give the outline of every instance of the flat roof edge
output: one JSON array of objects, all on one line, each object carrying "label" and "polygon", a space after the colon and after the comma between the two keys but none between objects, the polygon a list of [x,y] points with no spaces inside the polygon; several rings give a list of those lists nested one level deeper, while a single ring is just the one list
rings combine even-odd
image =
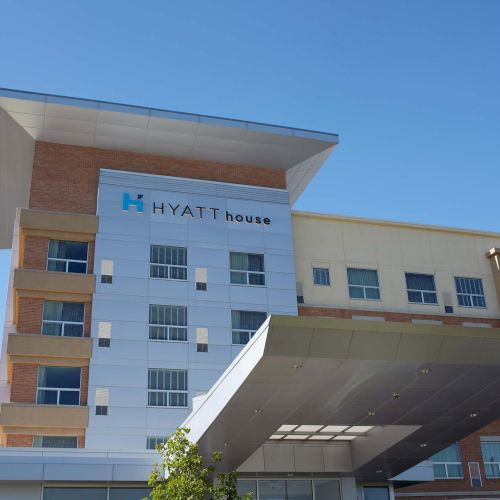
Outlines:
[{"label": "flat roof edge", "polygon": [[362,223],[374,225],[398,227],[403,228],[408,228],[418,230],[427,230],[439,232],[444,232],[500,238],[500,232],[482,230],[478,230],[448,226],[443,226],[419,223],[381,219],[374,219],[362,217],[330,214],[319,212],[302,211],[298,210],[292,210],[292,216],[307,218],[329,220],[343,222]]},{"label": "flat roof edge", "polygon": [[334,145],[338,144],[339,135],[335,133],[277,125],[261,122],[223,117],[212,115],[183,112],[160,108],[127,104],[109,101],[74,97],[52,94],[19,90],[0,87],[0,97],[19,99],[78,107],[105,109],[111,111],[143,115],[155,115],[161,117],[222,126],[243,128],[259,132],[296,137],[332,143]]}]

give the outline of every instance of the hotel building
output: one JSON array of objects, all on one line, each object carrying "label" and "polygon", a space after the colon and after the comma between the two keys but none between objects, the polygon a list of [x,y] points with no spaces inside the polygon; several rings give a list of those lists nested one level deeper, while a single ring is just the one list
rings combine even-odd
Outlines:
[{"label": "hotel building", "polygon": [[223,452],[222,470],[238,470],[240,490],[263,500],[359,500],[500,498],[500,234],[294,211],[293,204],[338,143],[337,135],[256,123],[3,89],[0,93],[0,246],[13,249],[0,368],[0,500],[136,500],[147,494],[146,480],[158,456],[154,448],[182,424],[207,458],[215,449]]}]

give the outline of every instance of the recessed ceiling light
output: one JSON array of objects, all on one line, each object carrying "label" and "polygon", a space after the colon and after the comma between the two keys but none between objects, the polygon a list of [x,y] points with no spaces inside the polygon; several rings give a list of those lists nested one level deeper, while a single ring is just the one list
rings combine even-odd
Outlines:
[{"label": "recessed ceiling light", "polygon": [[259,408],[255,409],[254,408],[254,413],[257,414],[262,414],[263,412],[263,410]]},{"label": "recessed ceiling light", "polygon": [[426,375],[430,373],[430,369],[426,368],[422,368],[420,371],[420,372],[422,375]]},{"label": "recessed ceiling light", "polygon": [[365,433],[372,429],[374,427],[372,426],[352,426],[347,430],[344,432],[355,433]]},{"label": "recessed ceiling light", "polygon": [[289,440],[304,440],[310,437],[310,435],[306,434],[294,434],[292,435],[286,435],[284,438],[284,439]]},{"label": "recessed ceiling light", "polygon": [[383,470],[379,469],[375,471],[377,472],[375,473],[379,474],[383,472]]},{"label": "recessed ceiling light", "polygon": [[326,426],[319,432],[338,433],[343,432],[344,430],[348,428],[348,426],[330,425]]},{"label": "recessed ceiling light", "polygon": [[283,435],[271,435],[269,438],[269,439],[274,440],[278,440],[283,438],[285,436]]},{"label": "recessed ceiling light", "polygon": [[298,425],[290,425],[286,424],[279,427],[278,432],[290,432],[294,430],[297,426]]},{"label": "recessed ceiling light", "polygon": [[311,440],[330,440],[332,436],[328,435],[313,435],[308,439]]},{"label": "recessed ceiling light", "polygon": [[333,440],[344,441],[351,441],[357,438],[358,436],[340,435],[333,437]]},{"label": "recessed ceiling light", "polygon": [[473,418],[477,417],[477,413],[473,412],[474,413],[470,413],[470,417]]},{"label": "recessed ceiling light", "polygon": [[316,432],[324,426],[321,425],[300,425],[296,430],[295,428],[295,432]]},{"label": "recessed ceiling light", "polygon": [[427,447],[427,443],[421,443],[420,446],[422,448]]},{"label": "recessed ceiling light", "polygon": [[368,416],[375,416],[376,414],[376,412],[374,411],[369,411],[368,414]]}]

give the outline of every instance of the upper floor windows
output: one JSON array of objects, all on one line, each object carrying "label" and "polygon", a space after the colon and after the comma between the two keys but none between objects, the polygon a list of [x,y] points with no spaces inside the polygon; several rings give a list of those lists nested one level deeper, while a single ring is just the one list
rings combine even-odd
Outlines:
[{"label": "upper floor windows", "polygon": [[83,336],[84,322],[84,303],[48,301],[44,301],[42,327],[42,334],[47,335],[81,337]]},{"label": "upper floor windows", "polygon": [[347,271],[349,295],[350,299],[380,300],[380,290],[377,270],[352,268],[348,268]]},{"label": "upper floor windows", "polygon": [[79,273],[87,273],[88,249],[88,242],[82,242],[50,240],[48,249],[47,270],[52,271]]},{"label": "upper floor windows", "polygon": [[481,446],[486,477],[491,479],[492,478],[500,478],[500,441],[493,441],[489,442],[481,442]]},{"label": "upper floor windows", "polygon": [[77,448],[77,436],[33,436],[33,440],[32,445],[35,449],[37,447],[48,448]]},{"label": "upper floor windows", "polygon": [[264,254],[255,254],[235,252],[230,252],[230,284],[236,284],[258,286],[265,286],[264,258]]},{"label": "upper floor windows", "polygon": [[148,406],[173,407],[188,407],[187,400],[188,396],[187,389],[187,370],[157,369],[148,369]]},{"label": "upper floor windows", "polygon": [[234,310],[231,311],[232,329],[232,343],[235,344],[242,345],[247,344],[252,337],[267,318],[267,312]]},{"label": "upper floor windows", "polygon": [[313,267],[313,281],[314,285],[329,286],[330,286],[330,276],[329,269],[327,268]]},{"label": "upper floor windows", "polygon": [[159,305],[150,305],[149,310],[149,338],[153,340],[183,341],[187,341],[187,308],[183,306]]},{"label": "upper floor windows", "polygon": [[155,245],[150,245],[150,277],[175,280],[187,280],[187,249],[183,247],[179,247]]},{"label": "upper floor windows", "polygon": [[80,405],[80,390],[81,368],[77,367],[66,367],[40,366],[38,370],[37,401],[36,399],[37,404],[75,405]]},{"label": "upper floor windows", "polygon": [[468,307],[486,308],[486,304],[482,282],[480,278],[455,277],[455,282],[458,304],[459,306]]},{"label": "upper floor windows", "polygon": [[405,273],[408,300],[410,303],[433,304],[438,304],[434,277],[433,275],[412,273]]},{"label": "upper floor windows", "polygon": [[463,478],[463,472],[460,455],[459,444],[455,443],[429,458],[433,463],[434,475],[435,479],[448,479]]}]

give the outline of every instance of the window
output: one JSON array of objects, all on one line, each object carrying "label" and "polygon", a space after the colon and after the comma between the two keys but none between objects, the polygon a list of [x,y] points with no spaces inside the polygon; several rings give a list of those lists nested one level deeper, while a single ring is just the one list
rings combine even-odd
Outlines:
[{"label": "window", "polygon": [[54,240],[50,240],[49,243],[47,265],[47,271],[53,271],[79,273],[87,273],[88,243],[84,242],[60,241]]},{"label": "window", "polygon": [[482,280],[477,278],[455,277],[455,284],[457,293],[457,297],[459,306],[468,307],[486,308],[486,304],[482,282]]},{"label": "window", "polygon": [[151,450],[155,450],[158,445],[165,443],[168,438],[168,436],[148,436],[147,439],[147,449]]},{"label": "window", "polygon": [[75,337],[82,337],[84,325],[84,303],[44,301],[42,328],[42,335],[68,336]]},{"label": "window", "polygon": [[196,290],[199,291],[207,291],[207,268],[196,268],[195,271]]},{"label": "window", "polygon": [[249,311],[233,310],[231,312],[232,328],[232,344],[242,345],[247,344],[251,338],[256,332],[267,318],[267,312]]},{"label": "window", "polygon": [[80,384],[81,368],[77,367],[46,367],[40,366],[38,372],[37,404],[80,405]]},{"label": "window", "polygon": [[109,388],[96,388],[95,394],[96,414],[100,416],[104,416],[108,415],[109,395]]},{"label": "window", "polygon": [[437,295],[435,285],[434,276],[432,275],[411,273],[405,273],[407,290],[408,300],[411,303],[433,304],[437,304]]},{"label": "window", "polygon": [[347,270],[349,295],[350,299],[380,300],[380,290],[377,270],[352,268],[348,268]]},{"label": "window", "polygon": [[196,328],[196,334],[197,352],[208,352],[208,328]]},{"label": "window", "polygon": [[111,322],[99,321],[98,324],[98,347],[110,347],[111,335]]},{"label": "window", "polygon": [[172,341],[187,341],[187,308],[183,306],[157,305],[150,305],[149,314],[149,338],[153,340]]},{"label": "window", "polygon": [[65,500],[69,499],[74,500],[107,500],[108,494],[107,488],[88,487],[43,487],[43,500]]},{"label": "window", "polygon": [[429,460],[433,462],[434,475],[435,479],[446,479],[463,478],[463,471],[460,456],[459,443],[455,443],[432,456]]},{"label": "window", "polygon": [[329,269],[327,268],[323,268],[313,267],[313,284],[315,285],[330,286],[330,280]]},{"label": "window", "polygon": [[67,436],[33,436],[33,440],[32,447],[53,448],[77,448],[77,437]]},{"label": "window", "polygon": [[154,369],[149,369],[148,374],[148,406],[173,407],[187,407],[187,370]]},{"label": "window", "polygon": [[500,478],[500,441],[492,441],[490,442],[481,442],[481,446],[485,471],[486,478]]},{"label": "window", "polygon": [[106,284],[113,284],[113,280],[114,260],[104,259],[102,260],[101,261],[101,283]]},{"label": "window", "polygon": [[180,247],[163,246],[157,245],[151,245],[150,250],[150,277],[155,278],[178,280],[187,280],[187,249]]},{"label": "window", "polygon": [[236,284],[258,286],[265,286],[264,259],[264,255],[260,254],[253,254],[230,252],[230,280],[231,284]]}]

